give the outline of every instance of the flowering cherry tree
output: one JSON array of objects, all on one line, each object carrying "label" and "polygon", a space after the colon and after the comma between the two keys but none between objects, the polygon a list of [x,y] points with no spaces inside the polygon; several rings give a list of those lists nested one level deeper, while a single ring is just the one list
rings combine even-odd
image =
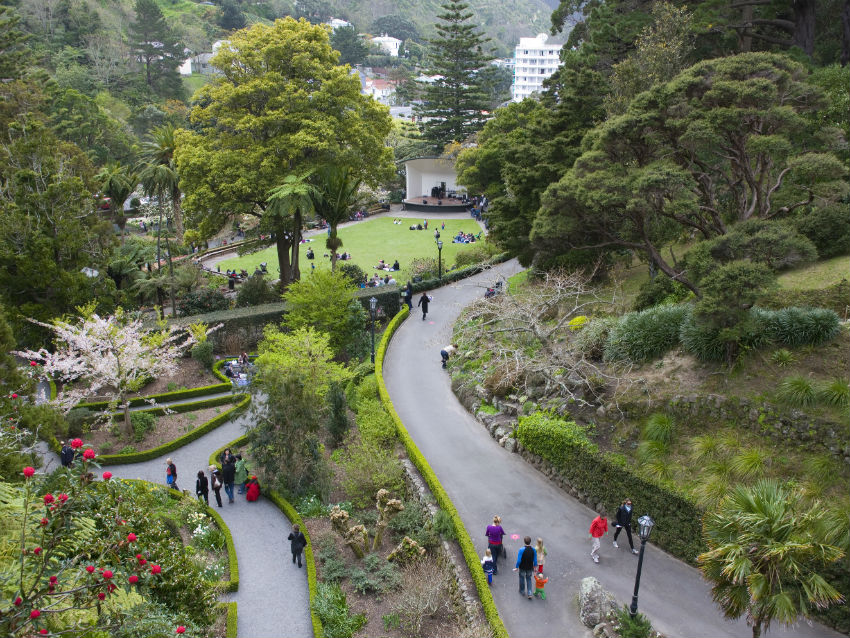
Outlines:
[{"label": "flowering cherry tree", "polygon": [[177,359],[197,341],[191,332],[160,322],[156,329],[150,330],[143,327],[142,319],[131,315],[119,308],[113,316],[101,317],[95,313],[93,304],[80,309],[83,315],[75,321],[56,320],[50,325],[31,319],[32,322],[52,330],[55,336],[56,349],[52,352],[45,349],[15,352],[20,356],[42,364],[40,368],[44,375],[66,382],[79,380],[83,382],[73,389],[66,386],[54,402],[59,407],[67,412],[85,398],[95,394],[105,394],[110,397],[105,413],[112,413],[119,407],[124,413],[124,430],[132,437],[129,404],[129,394],[138,390],[153,378],[172,373],[176,368]]}]

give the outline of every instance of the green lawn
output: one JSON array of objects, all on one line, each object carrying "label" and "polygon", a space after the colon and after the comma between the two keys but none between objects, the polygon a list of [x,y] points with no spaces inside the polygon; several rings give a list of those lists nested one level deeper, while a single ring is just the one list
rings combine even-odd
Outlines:
[{"label": "green lawn", "polygon": [[213,78],[210,76],[198,73],[194,73],[189,76],[183,76],[182,79],[183,84],[189,94],[192,95],[200,88],[209,82]]},{"label": "green lawn", "polygon": [[839,282],[843,279],[847,279],[850,271],[850,258],[845,255],[813,263],[781,274],[778,278],[779,285],[783,288],[800,290],[819,289],[828,287]]},{"label": "green lawn", "polygon": [[[357,264],[370,276],[377,271],[373,268],[381,258],[390,265],[398,258],[401,270],[393,275],[400,285],[407,282],[410,263],[414,257],[431,257],[436,260],[439,255],[434,236],[434,229],[445,223],[445,229],[440,231],[443,243],[442,258],[444,271],[453,264],[455,256],[462,250],[471,248],[477,244],[453,244],[451,240],[459,231],[478,234],[482,228],[470,218],[460,219],[428,220],[429,230],[409,231],[409,226],[421,220],[403,218],[401,225],[393,224],[393,219],[388,216],[369,220],[340,229],[339,234],[344,243],[339,252],[350,252],[353,258],[347,262]],[[271,278],[275,279],[279,277],[276,248],[272,246],[260,252],[226,260],[218,264],[223,272],[227,269],[245,270],[250,273],[262,262],[266,262]],[[301,245],[301,269],[303,275],[309,271],[311,262],[306,258],[307,247],[312,247],[316,257],[314,261],[316,268],[330,268],[330,259],[323,256],[329,253],[325,247],[326,234],[315,235],[310,242]]]}]

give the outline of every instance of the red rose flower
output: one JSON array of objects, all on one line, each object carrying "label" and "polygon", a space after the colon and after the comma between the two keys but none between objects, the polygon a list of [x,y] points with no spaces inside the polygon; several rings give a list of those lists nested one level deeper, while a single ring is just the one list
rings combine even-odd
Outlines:
[{"label": "red rose flower", "polygon": [[94,450],[91,448],[89,448],[85,450],[83,454],[83,458],[87,460],[91,460],[95,458],[96,454]]},{"label": "red rose flower", "polygon": [[133,533],[132,532],[127,535],[127,540],[130,542],[134,542],[137,540],[137,536]]},{"label": "red rose flower", "polygon": [[183,626],[178,626],[176,629],[176,633],[178,634],[182,634],[185,633],[185,627]]},{"label": "red rose flower", "polygon": [[82,447],[83,443],[82,439],[78,438],[76,438],[72,440],[70,444],[72,448],[77,449]]},{"label": "red rose flower", "polygon": [[39,364],[35,361],[30,361],[30,366],[33,367],[37,366]]},{"label": "red rose flower", "polygon": [[98,599],[100,600],[104,600],[106,596],[107,595],[103,592],[99,592],[97,595]]},{"label": "red rose flower", "polygon": [[135,584],[137,583],[139,579],[137,575],[133,574],[135,575],[131,575],[128,580],[130,584]]},{"label": "red rose flower", "polygon": [[68,499],[68,495],[64,493],[60,493],[57,497],[61,504],[62,503],[66,503]]},{"label": "red rose flower", "polygon": [[22,599],[21,597],[17,597],[14,602],[14,605],[19,606],[22,604]]},{"label": "red rose flower", "polygon": [[46,526],[49,524],[49,520],[46,518],[42,518],[41,520],[41,524],[42,526]]},{"label": "red rose flower", "polygon": [[52,494],[48,493],[46,494],[45,494],[43,498],[45,505],[48,505],[54,502],[54,498]]},{"label": "red rose flower", "polygon": [[35,555],[39,555],[41,553],[42,549],[40,546],[39,547],[35,547],[33,550],[33,552]]},{"label": "red rose flower", "polygon": [[86,571],[90,574],[94,572],[95,571],[95,567],[93,565],[89,565],[85,567]]},{"label": "red rose flower", "polygon": [[112,478],[112,473],[108,471],[107,471],[102,474],[104,480],[108,480]]},{"label": "red rose flower", "polygon": [[26,478],[30,478],[34,475],[35,471],[33,467],[28,466],[24,468],[23,469],[23,474]]},{"label": "red rose flower", "polygon": [[114,573],[110,570],[104,570],[102,575],[104,579],[108,579],[112,578],[113,574]]},{"label": "red rose flower", "polygon": [[156,564],[153,564],[151,568],[151,573],[154,574],[160,574],[161,572],[161,566]]},{"label": "red rose flower", "polygon": [[37,609],[33,609],[30,613],[30,619],[34,619],[38,618],[41,614],[41,612]]},{"label": "red rose flower", "polygon": [[17,399],[18,397],[19,396],[15,393],[14,392],[11,396],[12,399]]}]

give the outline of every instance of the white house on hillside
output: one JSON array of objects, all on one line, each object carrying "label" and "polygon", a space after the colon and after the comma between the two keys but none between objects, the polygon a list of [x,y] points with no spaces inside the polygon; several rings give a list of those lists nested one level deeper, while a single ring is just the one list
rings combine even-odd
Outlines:
[{"label": "white house on hillside", "polygon": [[548,36],[542,33],[533,38],[521,38],[515,50],[515,56],[514,77],[512,89],[513,101],[519,102],[536,92],[541,92],[543,87],[543,81],[552,75],[557,69],[560,63],[559,54],[563,45],[547,44]]},{"label": "white house on hillside", "polygon": [[346,27],[351,27],[352,25],[351,23],[341,19],[333,18],[333,17],[328,20],[326,24],[327,24],[331,27],[332,31],[334,31],[339,28]]},{"label": "white house on hillside", "polygon": [[372,42],[376,44],[387,54],[393,57],[398,57],[399,51],[402,41],[396,38],[384,34],[373,38]]}]

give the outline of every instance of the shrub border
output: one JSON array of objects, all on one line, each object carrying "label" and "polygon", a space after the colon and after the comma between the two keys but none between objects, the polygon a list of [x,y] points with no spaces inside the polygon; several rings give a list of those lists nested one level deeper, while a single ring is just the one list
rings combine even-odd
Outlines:
[{"label": "shrub border", "polygon": [[[268,489],[264,492],[271,502],[280,509],[292,524],[298,524],[307,539],[307,545],[304,549],[308,581],[308,591],[310,606],[310,613],[314,638],[323,638],[324,632],[322,623],[312,606],[317,594],[317,578],[315,560],[308,530],[301,517],[296,510],[284,497],[274,490]],[[209,458],[209,465],[214,465],[221,470],[221,465],[218,458],[223,449],[240,447],[248,443],[248,435],[243,435],[222,446],[211,454]]]},{"label": "shrub border", "polygon": [[[162,416],[171,413],[180,413],[189,412],[209,407],[214,407],[233,402],[235,396],[240,396],[237,394],[229,394],[220,395],[192,402],[157,406],[157,404],[147,409],[141,410],[135,410],[134,413],[148,413],[157,416]],[[123,418],[123,412],[116,412],[112,414],[112,420],[119,420]]]},{"label": "shrub border", "polygon": [[408,308],[404,305],[401,310],[389,323],[377,350],[375,362],[375,370],[380,398],[385,408],[394,420],[399,437],[404,444],[408,455],[425,479],[438,504],[451,518],[457,539],[474,582],[486,617],[496,638],[508,638],[509,634],[500,616],[484,573],[480,568],[480,560],[470,536],[463,523],[454,505],[439,481],[436,475],[404,426],[393,405],[385,385],[382,372],[384,357],[392,336],[402,322],[408,315]]},{"label": "shrub border", "polygon": [[219,603],[224,606],[226,610],[226,627],[225,634],[226,638],[237,638],[238,617],[237,614],[237,602],[233,601],[231,602]]},{"label": "shrub border", "polygon": [[177,449],[193,441],[220,426],[226,421],[244,411],[251,400],[248,394],[240,394],[226,397],[231,400],[240,400],[237,404],[228,410],[214,417],[202,425],[183,436],[149,450],[125,454],[98,455],[97,460],[102,465],[119,465],[147,461]]},{"label": "shrub border", "polygon": [[[130,400],[130,407],[136,407],[147,404],[151,400],[162,402],[185,399],[219,393],[229,391],[233,385],[229,382],[175,391],[140,397],[136,397]],[[99,402],[79,403],[74,407],[96,410],[101,410],[107,408],[110,403],[107,401],[97,401]]]}]

